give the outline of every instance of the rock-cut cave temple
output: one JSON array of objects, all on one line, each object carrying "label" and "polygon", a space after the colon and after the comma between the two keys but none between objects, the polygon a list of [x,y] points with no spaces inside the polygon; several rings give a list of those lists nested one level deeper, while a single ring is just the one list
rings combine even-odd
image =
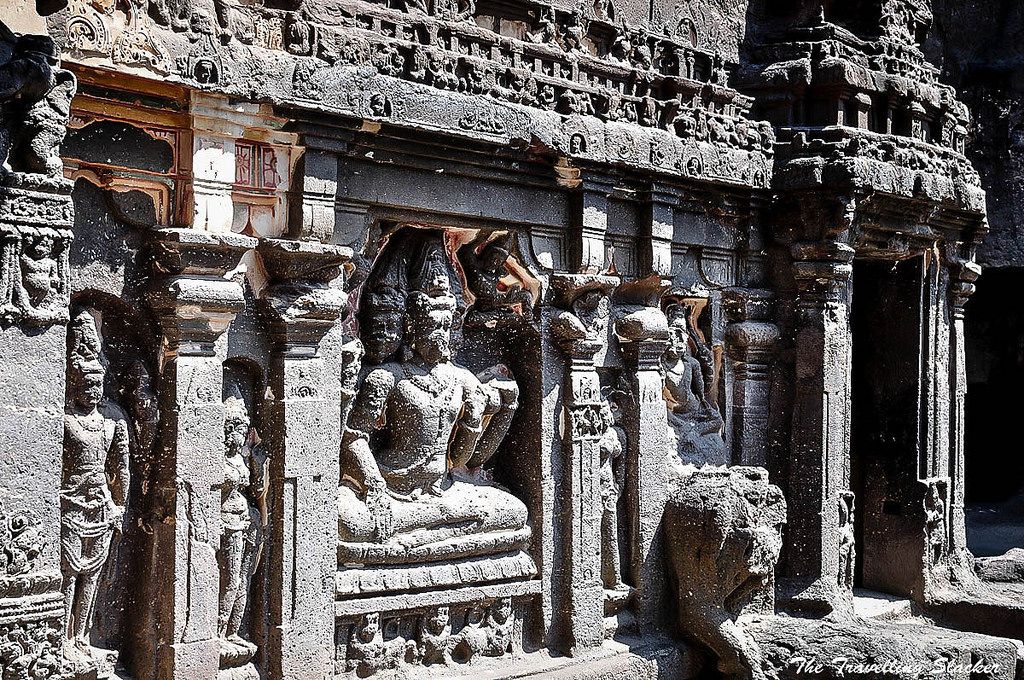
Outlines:
[{"label": "rock-cut cave temple", "polygon": [[1021,680],[1024,676],[1024,463],[1018,430],[1024,407],[1024,221],[1024,5],[1014,0],[8,0],[0,3],[0,672],[1,680],[304,680],[394,678]]}]

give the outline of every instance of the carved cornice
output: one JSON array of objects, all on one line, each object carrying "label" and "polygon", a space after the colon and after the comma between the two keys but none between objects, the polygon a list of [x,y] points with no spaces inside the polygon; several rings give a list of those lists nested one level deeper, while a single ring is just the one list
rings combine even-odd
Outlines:
[{"label": "carved cornice", "polygon": [[[751,100],[727,85],[727,65],[717,56],[695,48],[679,36],[597,22],[601,32],[615,34],[614,47],[600,57],[566,43],[563,35],[539,33],[523,39],[498,34],[469,21],[444,20],[416,11],[404,11],[358,0],[346,0],[287,13],[256,6],[232,6],[226,44],[212,38],[215,27],[183,24],[178,32],[152,25],[143,16],[139,27],[169,54],[181,54],[171,79],[241,98],[266,97],[286,105],[483,138],[505,144],[514,139],[538,140],[564,156],[642,168],[677,176],[763,188],[770,182],[773,133],[770,124],[748,120]],[[83,50],[71,44],[63,48],[79,59],[115,60],[107,46]],[[139,73],[160,72],[164,65],[143,62],[136,63]],[[96,16],[91,21],[110,28],[115,18]]]}]

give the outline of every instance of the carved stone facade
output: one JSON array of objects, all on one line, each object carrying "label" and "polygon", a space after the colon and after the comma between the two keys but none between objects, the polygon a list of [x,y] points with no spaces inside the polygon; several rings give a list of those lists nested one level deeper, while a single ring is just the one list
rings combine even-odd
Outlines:
[{"label": "carved stone facade", "polygon": [[1020,549],[975,558],[968,440],[971,304],[988,227],[984,179],[970,162],[971,111],[927,56],[946,48],[948,8],[939,0],[852,2],[733,0],[538,2],[531,0],[44,0],[0,14],[0,677],[273,680],[288,678],[567,677],[675,678],[926,677],[941,664],[950,677],[1021,680],[1024,606]]}]

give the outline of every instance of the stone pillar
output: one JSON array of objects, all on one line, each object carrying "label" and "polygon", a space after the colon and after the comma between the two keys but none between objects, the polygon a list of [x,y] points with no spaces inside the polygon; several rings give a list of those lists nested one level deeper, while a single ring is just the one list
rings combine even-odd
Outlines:
[{"label": "stone pillar", "polygon": [[672,243],[674,232],[674,220],[675,206],[678,200],[678,192],[674,188],[658,183],[652,183],[648,198],[649,204],[646,219],[642,226],[641,238],[645,239],[638,249],[639,271],[640,275],[651,274],[662,276],[672,276]]},{"label": "stone pillar", "polygon": [[571,260],[575,265],[578,272],[595,274],[604,270],[606,265],[605,238],[608,226],[608,199],[614,188],[614,183],[608,178],[585,175],[581,178],[579,199],[582,204],[576,215],[574,229],[578,233],[572,248],[576,251]]},{"label": "stone pillar", "polygon": [[218,610],[220,577],[216,554],[220,544],[221,485],[224,481],[224,453],[223,362],[226,357],[226,329],[244,305],[242,286],[224,277],[225,273],[235,268],[243,252],[255,246],[257,240],[240,235],[169,229],[158,232],[152,249],[158,277],[154,279],[146,298],[161,328],[163,351],[159,384],[162,421],[161,449],[157,457],[150,496],[153,500],[152,538],[147,599],[151,607],[151,630],[144,633],[134,672],[138,678],[215,678],[219,669]]},{"label": "stone pillar", "polygon": [[951,487],[949,491],[950,553],[954,559],[969,559],[967,546],[964,491],[965,481],[965,400],[967,389],[967,378],[964,329],[965,305],[975,289],[974,283],[981,273],[981,269],[972,256],[967,258],[950,258],[950,280],[949,289],[952,326],[950,337],[951,346],[950,351],[952,386],[951,384],[952,412],[951,417],[949,474]]},{"label": "stone pillar", "polygon": [[839,240],[795,243],[791,249],[796,287],[795,332],[795,383],[791,437],[785,590],[791,608],[819,615],[852,606],[852,591],[839,591],[837,580],[840,564],[840,494],[849,489],[850,461],[851,332],[849,318],[853,248]]},{"label": "stone pillar", "polygon": [[772,322],[772,292],[735,288],[723,292],[723,304],[730,322],[725,331],[726,352],[732,368],[732,460],[739,465],[768,467],[768,438],[770,395],[769,366],[780,336],[779,328]]},{"label": "stone pillar", "polygon": [[567,654],[576,655],[601,645],[604,639],[604,591],[601,576],[601,530],[602,510],[599,479],[600,457],[599,443],[604,431],[601,416],[602,399],[600,378],[595,367],[595,358],[606,347],[610,304],[608,296],[619,280],[615,277],[591,275],[556,275],[551,279],[556,306],[563,310],[550,323],[551,337],[567,359],[562,402],[563,493],[571,500],[565,514],[563,559],[568,565],[564,603],[569,618],[560,645]]},{"label": "stone pillar", "polygon": [[264,238],[257,249],[272,283],[262,292],[261,309],[274,339],[268,383],[272,398],[268,405],[265,435],[270,459],[269,528],[270,637],[266,653],[268,677],[275,680],[288,678],[313,680],[333,677],[335,575],[337,571],[337,498],[340,440],[340,371],[318,353],[319,342],[336,324],[345,308],[345,291],[327,285],[340,274],[340,265],[352,257],[349,248],[312,243]]},{"label": "stone pillar", "polygon": [[615,327],[630,384],[632,398],[624,418],[627,437],[625,493],[626,510],[630,523],[630,550],[628,566],[634,588],[634,610],[641,630],[656,624],[664,613],[664,603],[667,592],[664,563],[662,518],[668,496],[668,486],[666,458],[675,454],[673,441],[668,423],[662,371],[662,359],[668,345],[669,333],[667,321],[656,300],[661,296],[655,296],[653,305],[635,308],[616,321]]},{"label": "stone pillar", "polygon": [[[0,569],[0,644],[6,650],[0,660],[0,676],[21,677],[10,654],[27,664],[26,673],[42,673],[47,666],[59,674],[65,609],[61,593],[60,492],[62,481],[69,289],[68,251],[72,237],[73,213],[69,181],[11,173],[0,180],[0,555],[6,554],[5,569]],[[42,300],[32,298],[31,284],[24,277],[24,266],[33,262],[40,265],[54,291]],[[53,646],[30,644],[34,638],[49,641]],[[22,628],[24,636],[18,637],[15,626]],[[37,554],[30,548],[43,546]]]}]

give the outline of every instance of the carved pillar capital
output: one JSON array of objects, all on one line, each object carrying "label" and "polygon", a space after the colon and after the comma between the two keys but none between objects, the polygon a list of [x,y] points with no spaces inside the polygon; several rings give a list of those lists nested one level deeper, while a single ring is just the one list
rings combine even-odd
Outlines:
[{"label": "carved pillar capital", "polygon": [[776,345],[781,335],[779,327],[771,321],[773,314],[773,295],[770,291],[734,288],[724,291],[722,302],[729,322],[724,335],[726,352],[733,370],[732,426],[734,459],[744,465],[767,466],[769,408],[770,400],[769,369]]},{"label": "carved pillar capital", "polygon": [[621,284],[615,291],[616,301],[624,305],[624,309],[615,322],[614,331],[624,357],[639,370],[660,369],[662,356],[669,343],[669,331],[667,318],[661,308],[662,297],[671,288],[671,280],[653,275],[645,279]]},{"label": "carved pillar capital", "polygon": [[619,283],[618,277],[592,274],[564,275],[557,274],[551,278],[552,298],[554,305],[562,310],[552,321],[552,337],[558,347],[570,360],[573,365],[593,365],[594,357],[607,345],[607,330],[610,314],[610,294]]},{"label": "carved pillar capital", "polygon": [[658,367],[669,342],[669,333],[668,324],[665,314],[658,307],[641,307],[625,314],[617,319],[615,325],[615,332],[624,356],[640,370],[652,369]]},{"label": "carved pillar capital", "polygon": [[950,275],[949,292],[954,318],[963,318],[965,306],[970,297],[975,291],[975,283],[982,272],[982,267],[972,257],[952,257],[947,259]]},{"label": "carved pillar capital", "polygon": [[780,330],[772,320],[774,297],[773,292],[765,290],[732,288],[723,292],[722,304],[729,322],[725,332],[726,349],[732,359],[744,362],[767,363],[780,336]]},{"label": "carved pillar capital", "polygon": [[213,355],[213,345],[245,304],[241,285],[226,278],[226,274],[236,267],[243,253],[256,245],[256,239],[236,234],[215,234],[185,229],[158,230],[150,247],[155,276],[146,295],[147,303],[156,316],[170,351],[184,354]]},{"label": "carved pillar capital", "polygon": [[344,313],[347,301],[345,292],[339,288],[332,288],[328,285],[341,274],[341,266],[352,258],[352,250],[346,247],[315,242],[280,239],[261,239],[257,251],[270,279],[270,283],[261,294],[262,311],[270,323],[272,332],[282,351],[293,353],[314,353],[321,339],[338,321]]}]

